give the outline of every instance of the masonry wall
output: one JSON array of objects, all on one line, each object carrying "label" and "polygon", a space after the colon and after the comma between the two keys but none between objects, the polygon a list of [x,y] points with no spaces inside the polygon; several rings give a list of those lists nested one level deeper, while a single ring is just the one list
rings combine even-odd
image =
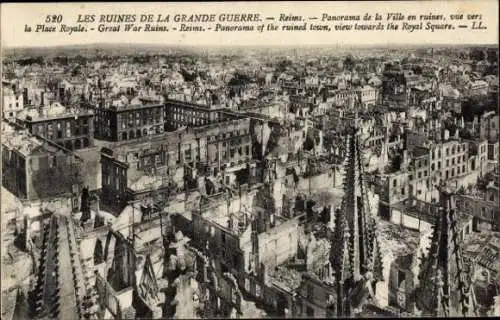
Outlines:
[{"label": "masonry wall", "polygon": [[114,161],[110,157],[102,155],[101,158],[101,168],[102,190],[102,199],[103,205],[111,206],[119,212],[127,201],[125,192],[127,185],[127,172],[125,168]]},{"label": "masonry wall", "polygon": [[101,169],[99,147],[89,148],[81,150],[74,152],[83,159],[82,168],[82,181],[84,185],[89,187],[89,190],[96,190],[101,188]]},{"label": "masonry wall", "polygon": [[31,181],[28,180],[28,199],[42,199],[49,198],[71,193],[73,184],[81,185],[83,181],[82,173],[83,171],[83,164],[79,162],[71,155],[60,153],[61,154],[49,155],[45,154],[31,157],[28,166],[28,176],[31,176]]},{"label": "masonry wall", "polygon": [[218,262],[223,262],[223,264],[228,270],[226,271],[235,271],[238,273],[242,273],[244,266],[244,261],[243,254],[239,247],[239,239],[226,228],[205,218],[202,217],[198,214],[193,214],[193,230],[196,237],[193,238],[194,244],[198,249],[205,250],[207,242],[211,255],[215,257]]},{"label": "masonry wall", "polygon": [[325,286],[321,285],[314,281],[310,280],[303,280],[297,297],[296,310],[296,317],[327,317],[326,303],[329,299],[330,294],[335,302],[336,298],[333,287],[328,291]]},{"label": "masonry wall", "polygon": [[270,268],[275,267],[282,264],[296,255],[298,250],[298,222],[295,218],[287,221],[280,225],[264,233],[259,234],[259,260]]},{"label": "masonry wall", "polygon": [[[272,307],[273,309],[279,311],[277,312],[289,317],[293,314],[293,306],[294,306],[293,302],[292,293],[279,289],[276,285],[272,284],[267,285],[263,286],[263,293],[262,302]],[[287,313],[283,314],[285,308],[287,309]]]},{"label": "masonry wall", "polygon": [[284,290],[272,283],[268,283],[264,284],[255,277],[251,276],[245,276],[244,285],[241,286],[244,291],[254,299],[267,306],[272,308],[280,313],[284,312],[285,307],[288,312],[284,315],[288,318],[294,316],[295,312],[295,305],[293,299],[292,293]]},{"label": "masonry wall", "polygon": [[[391,266],[389,284],[389,294],[388,292],[389,304],[391,306],[398,307],[404,310],[408,310],[412,303],[411,295],[414,289],[413,281],[414,277],[413,273],[409,270],[401,268],[394,262]],[[403,276],[403,279],[399,279],[399,276]]]},{"label": "masonry wall", "polygon": [[401,211],[397,209],[392,209],[391,212],[391,216],[390,221],[395,224],[397,224],[410,229],[417,230],[423,230],[423,228],[426,228],[429,224],[427,221],[423,220],[424,218],[419,221],[419,219],[415,217],[408,215]]},{"label": "masonry wall", "polygon": [[309,194],[309,192],[314,193],[321,190],[326,190],[334,188],[334,172],[326,172],[311,177],[305,178],[300,178],[297,187],[298,192]]},{"label": "masonry wall", "polygon": [[500,227],[500,210],[497,205],[497,202],[493,201],[487,201],[480,199],[476,199],[472,197],[464,196],[458,196],[456,199],[456,205],[459,210],[463,212],[467,213],[480,219],[480,220],[488,223],[498,230]]},{"label": "masonry wall", "polygon": [[26,199],[28,195],[27,192],[27,184],[30,177],[27,174],[26,162],[26,158],[20,154],[15,151],[9,150],[3,146],[2,151],[2,185],[15,196],[22,199]]}]

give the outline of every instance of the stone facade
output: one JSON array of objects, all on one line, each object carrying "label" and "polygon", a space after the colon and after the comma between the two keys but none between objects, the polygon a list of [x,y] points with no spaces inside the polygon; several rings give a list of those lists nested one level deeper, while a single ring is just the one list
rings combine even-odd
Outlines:
[{"label": "stone facade", "polygon": [[28,128],[31,134],[42,136],[69,150],[77,150],[94,146],[94,115],[92,111],[80,110],[76,113],[68,111],[60,114],[53,115],[47,114],[43,114],[39,116],[28,116],[20,121]]},{"label": "stone facade", "polygon": [[82,162],[81,158],[60,148],[60,147],[48,141],[45,141],[31,137],[24,141],[18,141],[22,144],[17,144],[17,141],[8,141],[8,135],[4,135],[2,158],[2,168],[3,174],[2,185],[19,198],[31,201],[41,199],[51,198],[67,194],[71,194],[72,186],[80,184],[83,180],[81,174]]}]

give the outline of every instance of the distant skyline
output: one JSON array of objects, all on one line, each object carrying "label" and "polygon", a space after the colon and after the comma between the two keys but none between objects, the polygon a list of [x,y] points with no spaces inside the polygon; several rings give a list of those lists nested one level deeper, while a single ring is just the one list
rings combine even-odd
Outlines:
[{"label": "distant skyline", "polygon": [[276,46],[205,46],[173,45],[145,44],[121,44],[97,43],[95,44],[71,45],[48,47],[24,47],[4,48],[3,54],[6,59],[16,59],[32,57],[38,57],[53,58],[59,56],[65,56],[69,57],[81,55],[86,57],[99,55],[112,56],[133,56],[151,55],[174,54],[215,55],[219,54],[240,56],[244,53],[251,55],[256,54],[270,54],[278,56],[298,54],[302,56],[310,56],[311,54],[322,55],[333,55],[344,56],[348,54],[352,54],[356,56],[377,55],[385,54],[387,50],[410,53],[419,50],[440,49],[457,50],[455,51],[466,50],[469,48],[497,48],[497,45],[483,45],[479,44],[467,45],[462,44],[448,45],[398,45],[384,46],[380,45],[370,46],[359,45],[341,46],[324,45],[322,46],[294,46],[290,45]]},{"label": "distant skyline", "polygon": [[353,48],[366,49],[371,48],[375,49],[394,48],[433,48],[456,47],[475,47],[479,46],[492,47],[498,47],[498,44],[484,43],[446,43],[424,44],[419,43],[397,44],[317,44],[275,44],[265,45],[243,44],[233,44],[219,45],[215,44],[211,45],[209,44],[201,46],[194,44],[173,44],[130,42],[92,42],[88,43],[83,43],[67,45],[37,46],[30,45],[24,46],[5,46],[4,49],[9,49],[13,50],[18,49],[48,49],[52,48],[91,47],[131,46],[136,45],[142,47],[146,47],[148,46],[160,48],[200,48],[236,48],[277,49],[281,48],[285,49],[290,48],[299,48],[303,49],[310,48],[333,48],[337,47],[342,48]]},{"label": "distant skyline", "polygon": [[[398,45],[452,45],[457,44],[498,45],[498,0],[474,1],[422,1],[392,2],[388,3],[378,2],[341,2],[275,3],[242,2],[226,3],[219,2],[205,3],[36,3],[19,3],[1,4],[2,48],[28,47],[46,47],[105,43],[112,44],[194,46],[276,46],[306,46],[329,45],[353,46],[362,45],[375,46]],[[287,32],[216,32],[212,31],[200,32],[143,32],[139,33],[121,32],[113,32],[101,33],[97,31],[74,33],[70,35],[57,32],[24,32],[25,25],[41,24],[47,15],[62,14],[64,24],[75,25],[79,14],[155,14],[167,14],[234,13],[260,13],[262,17],[278,17],[280,13],[299,15],[305,17],[320,16],[324,13],[338,15],[364,14],[365,12],[374,13],[402,12],[406,14],[446,14],[460,12],[481,13],[483,24],[488,26],[488,30],[474,31],[469,28],[446,32],[427,32],[385,31],[345,32],[339,31],[327,32],[301,31]],[[266,24],[270,21],[264,19],[260,24]]]}]

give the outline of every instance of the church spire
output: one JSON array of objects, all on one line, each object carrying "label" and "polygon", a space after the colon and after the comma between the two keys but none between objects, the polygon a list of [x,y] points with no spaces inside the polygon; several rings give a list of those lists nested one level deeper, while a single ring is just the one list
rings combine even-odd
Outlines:
[{"label": "church spire", "polygon": [[428,254],[422,259],[419,277],[420,285],[417,289],[417,308],[421,310],[424,315],[435,316],[471,316],[475,315],[473,294],[470,282],[470,276],[464,269],[462,250],[456,224],[457,219],[456,214],[454,197],[442,188],[440,194],[440,204]]},{"label": "church spire", "polygon": [[330,259],[335,278],[338,301],[337,315],[342,316],[350,315],[352,301],[349,297],[367,284],[373,289],[377,281],[382,280],[382,271],[378,244],[376,237],[376,222],[371,213],[363,175],[360,146],[356,118],[355,123],[349,130],[347,137],[346,159],[345,160],[344,197],[342,201],[341,209],[336,211],[335,218],[335,225],[332,242],[332,249]]}]

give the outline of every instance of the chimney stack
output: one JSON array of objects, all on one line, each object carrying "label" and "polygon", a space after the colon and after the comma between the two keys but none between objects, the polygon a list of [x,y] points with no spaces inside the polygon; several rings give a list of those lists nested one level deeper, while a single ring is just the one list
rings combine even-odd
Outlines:
[{"label": "chimney stack", "polygon": [[269,282],[269,278],[267,268],[265,264],[261,262],[260,267],[262,279],[262,281],[266,286]]},{"label": "chimney stack", "polygon": [[41,100],[40,104],[42,108],[43,107],[45,106],[45,92],[43,91],[40,93]]},{"label": "chimney stack", "polygon": [[328,223],[328,227],[333,231],[335,227],[335,210],[333,205],[331,205],[329,209],[329,212],[330,218]]},{"label": "chimney stack", "polygon": [[24,104],[29,104],[28,97],[28,88],[24,88],[23,91],[23,100]]},{"label": "chimney stack", "polygon": [[409,161],[408,154],[408,150],[404,149],[406,150],[403,150],[403,159],[402,163],[406,166],[407,165]]},{"label": "chimney stack", "polygon": [[307,271],[311,271],[312,267],[313,255],[314,255],[313,251],[314,241],[312,233],[308,241],[306,248],[305,261],[305,266]]},{"label": "chimney stack", "polygon": [[30,223],[30,219],[28,215],[25,215],[24,218],[23,232],[24,238],[24,242],[23,244],[25,249],[30,250],[31,250],[31,236]]},{"label": "chimney stack", "polygon": [[95,196],[96,210],[96,211],[99,215],[100,211],[100,200],[98,196]]},{"label": "chimney stack", "polygon": [[448,141],[449,139],[449,130],[445,129],[444,132],[444,141]]}]

